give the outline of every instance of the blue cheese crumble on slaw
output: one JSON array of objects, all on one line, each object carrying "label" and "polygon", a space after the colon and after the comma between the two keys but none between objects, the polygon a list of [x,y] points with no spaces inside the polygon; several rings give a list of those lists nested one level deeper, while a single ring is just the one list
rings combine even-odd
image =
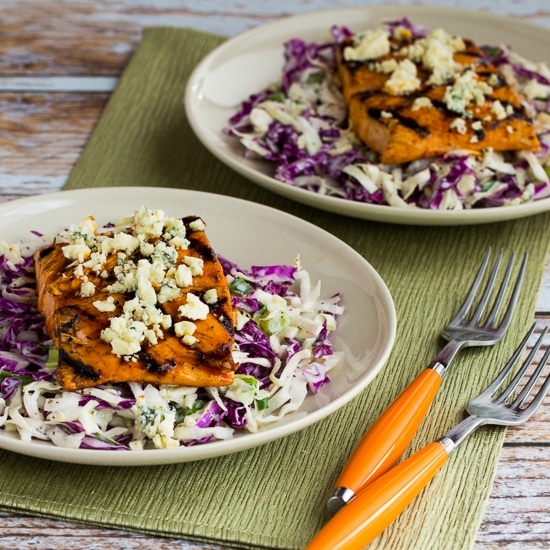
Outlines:
[{"label": "blue cheese crumble on slaw", "polygon": [[[550,196],[550,71],[545,63],[534,63],[505,46],[483,46],[482,51],[485,58],[500,70],[508,84],[522,96],[527,111],[533,120],[541,148],[537,151],[498,152],[488,148],[480,152],[456,149],[440,157],[421,159],[402,164],[380,164],[379,155],[362,143],[349,126],[347,109],[337,71],[335,51],[338,45],[353,34],[348,28],[335,26],[331,30],[331,38],[321,43],[307,42],[297,37],[285,43],[284,58],[280,81],[252,95],[243,102],[224,130],[226,134],[240,140],[246,158],[261,158],[273,164],[273,176],[276,180],[318,194],[359,202],[397,207],[442,210],[456,210],[517,205]],[[423,28],[404,19],[386,24],[380,32],[397,32],[404,28],[416,38],[426,39],[430,36]],[[460,132],[460,122],[466,124],[463,117],[458,116],[456,130]],[[368,46],[375,49],[379,41],[373,40]]]},{"label": "blue cheese crumble on slaw", "polygon": [[[38,245],[8,245],[0,241],[0,430],[16,434],[22,441],[45,440],[61,447],[112,450],[135,450],[187,446],[231,438],[237,432],[256,432],[300,408],[308,394],[314,394],[330,382],[329,372],[343,360],[343,352],[334,351],[330,338],[337,326],[337,319],[343,312],[340,294],[323,299],[320,281],[314,284],[298,258],[290,265],[253,266],[247,271],[224,257],[219,257],[231,291],[233,305],[238,311],[233,357],[238,366],[233,383],[225,387],[160,386],[133,382],[105,385],[68,392],[57,383],[55,353],[44,327],[44,320],[36,308],[37,297],[33,255]],[[52,241],[45,237],[42,245]]]}]

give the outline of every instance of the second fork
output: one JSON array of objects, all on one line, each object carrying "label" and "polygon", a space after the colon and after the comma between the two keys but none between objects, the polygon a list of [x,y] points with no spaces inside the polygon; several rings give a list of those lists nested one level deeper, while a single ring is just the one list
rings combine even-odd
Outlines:
[{"label": "second fork", "polygon": [[[493,345],[502,339],[510,323],[518,298],[527,263],[527,253],[524,256],[502,319],[498,320],[498,315],[508,289],[514,261],[514,253],[512,253],[491,308],[486,317],[485,312],[494,290],[502,256],[502,250],[498,254],[483,291],[479,291],[489,262],[490,253],[488,249],[467,296],[456,315],[444,329],[441,335],[449,341],[427,368],[422,371],[382,414],[362,438],[336,482],[334,491],[327,503],[327,509],[331,515],[335,513],[354,497],[358,491],[381,476],[395,464],[410,443],[434,399],[442,380],[457,353],[464,347]],[[479,295],[479,299],[474,310],[473,305]]]},{"label": "second fork", "polygon": [[[490,385],[466,406],[469,416],[439,438],[403,461],[360,492],[355,499],[329,521],[307,547],[306,550],[356,550],[364,547],[390,525],[435,475],[447,460],[450,454],[478,427],[485,425],[513,426],[523,424],[535,413],[550,389],[550,373],[544,373],[550,354],[548,346],[538,363],[534,362],[535,356],[543,343],[549,327],[544,328],[530,352],[512,380],[503,387],[515,367],[537,325],[533,325],[504,368]],[[514,392],[523,381],[524,386],[517,396]],[[529,369],[536,364],[534,371],[528,376]],[[540,387],[534,389],[538,382]]]}]

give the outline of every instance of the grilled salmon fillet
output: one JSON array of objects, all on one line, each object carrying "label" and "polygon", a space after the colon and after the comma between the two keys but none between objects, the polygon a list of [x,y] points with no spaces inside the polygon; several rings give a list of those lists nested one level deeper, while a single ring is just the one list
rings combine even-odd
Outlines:
[{"label": "grilled salmon fillet", "polygon": [[[55,243],[36,252],[35,259],[39,310],[45,319],[45,327],[59,352],[58,381],[66,390],[71,391],[106,383],[137,382],[200,387],[232,384],[235,367],[232,354],[235,314],[224,273],[201,225],[196,230],[191,229],[200,218],[189,217],[182,220],[186,235],[185,246],[176,248],[158,245],[164,239],[157,237],[145,241],[150,250],[142,255],[144,245],[128,254],[116,248],[105,255],[100,268],[93,262],[94,254],[76,260],[66,253],[67,243]],[[122,281],[132,280],[132,269],[125,268],[123,264],[150,268],[153,263],[150,253],[154,245],[164,253],[173,252],[173,265],[167,268],[162,282],[162,270],[152,270],[153,284],[141,281],[125,289]],[[138,319],[146,329],[152,313],[161,319],[156,324],[152,323],[138,347],[124,353],[125,335],[132,334],[132,329],[118,336],[112,327],[124,320],[129,325]],[[160,289],[180,266],[191,265],[200,271],[186,281],[170,279],[171,296],[169,300],[162,299]],[[156,308],[152,310],[140,297],[140,292],[145,296],[152,287],[155,293]],[[123,351],[115,349],[116,336],[123,347]]]},{"label": "grilled salmon fillet", "polygon": [[[387,48],[381,56],[360,59],[345,52],[356,44],[352,36],[340,44],[336,52],[337,65],[345,100],[348,105],[350,123],[357,136],[370,148],[380,154],[380,162],[387,164],[405,163],[423,158],[437,157],[456,149],[479,151],[490,148],[496,151],[535,150],[540,146],[532,120],[528,114],[520,96],[507,83],[497,67],[485,58],[480,48],[472,40],[460,38],[456,40],[438,30],[436,49],[443,50],[454,40],[453,49],[445,61],[445,52],[429,53],[432,64],[425,62],[430,38],[413,38],[412,33],[402,32],[389,34]],[[441,71],[433,61],[440,55],[442,63],[453,69]]]}]

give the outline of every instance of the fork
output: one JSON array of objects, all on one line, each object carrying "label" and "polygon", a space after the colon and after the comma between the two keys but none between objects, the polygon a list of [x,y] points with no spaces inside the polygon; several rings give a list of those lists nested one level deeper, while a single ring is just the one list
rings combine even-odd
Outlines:
[{"label": "fork", "polygon": [[506,310],[497,325],[497,319],[509,286],[515,253],[511,253],[510,258],[488,316],[483,317],[494,290],[503,252],[499,251],[482,292],[480,287],[487,268],[491,251],[489,247],[466,298],[456,315],[444,329],[441,334],[448,342],[433,360],[401,393],[389,406],[365,434],[345,466],[335,484],[333,492],[327,502],[327,510],[332,516],[353,498],[358,491],[381,476],[395,464],[408,446],[432,403],[446,373],[457,353],[464,347],[493,345],[502,339],[509,326],[518,298],[527,263],[527,252],[524,256]]},{"label": "fork", "polygon": [[[524,387],[517,396],[513,395],[530,366],[548,331],[546,326],[516,375],[504,389],[499,390],[514,368],[535,329],[535,323],[531,328],[504,368],[487,388],[469,403],[466,408],[470,415],[441,437],[399,464],[360,492],[328,522],[305,550],[356,550],[362,548],[380,534],[407,506],[421,491],[448,459],[449,455],[477,428],[486,424],[510,426],[524,423],[532,416],[550,389],[550,372],[544,379],[541,375],[550,355],[549,346],[533,372],[527,379]],[[528,401],[533,388],[539,379],[544,380],[538,392]]]}]

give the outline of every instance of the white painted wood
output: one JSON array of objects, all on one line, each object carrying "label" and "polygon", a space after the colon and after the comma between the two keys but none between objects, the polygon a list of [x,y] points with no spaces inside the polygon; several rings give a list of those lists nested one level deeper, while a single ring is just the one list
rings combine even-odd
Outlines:
[{"label": "white painted wood", "polygon": [[47,76],[45,77],[0,77],[0,92],[84,92],[93,93],[102,92],[111,93],[114,89],[118,81],[116,77],[78,76],[75,77],[65,76],[58,77],[54,76]]}]

